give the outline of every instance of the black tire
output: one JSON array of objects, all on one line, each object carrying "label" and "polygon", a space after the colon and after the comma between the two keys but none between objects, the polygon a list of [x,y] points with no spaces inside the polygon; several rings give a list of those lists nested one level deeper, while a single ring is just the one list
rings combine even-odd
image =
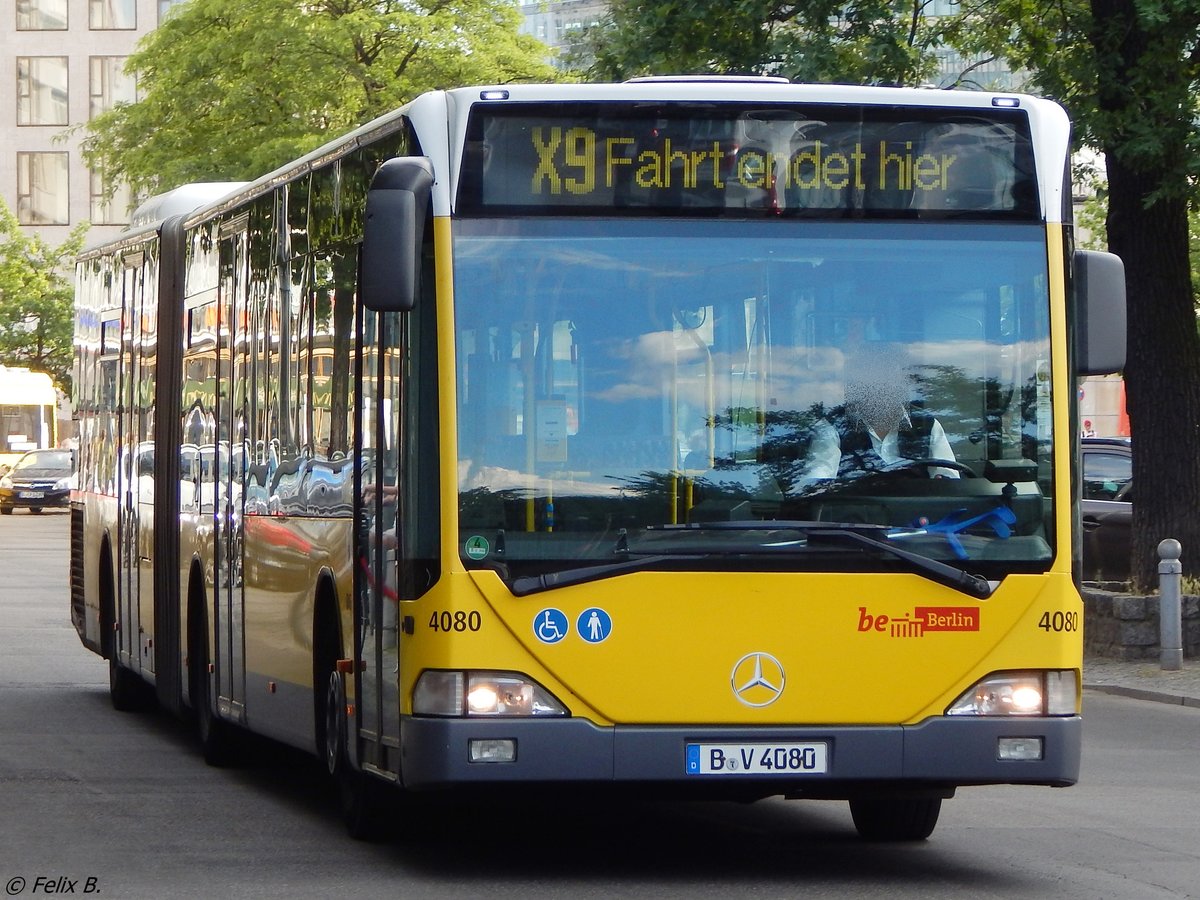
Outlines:
[{"label": "black tire", "polygon": [[30,507],[28,511],[32,514],[38,515],[42,513],[42,507]]},{"label": "black tire", "polygon": [[109,658],[109,677],[110,699],[114,709],[124,712],[134,712],[143,710],[148,707],[153,696],[148,684],[132,671],[120,665],[114,648]]},{"label": "black tire", "polygon": [[325,694],[322,706],[324,728],[318,729],[324,743],[322,750],[327,772],[336,779],[347,764],[345,749],[347,723],[344,707],[344,688],[341,675],[331,670],[325,673]]},{"label": "black tire", "polygon": [[932,833],[938,820],[942,800],[938,797],[899,795],[880,795],[876,796],[850,799],[850,808],[855,826],[860,836],[868,841],[898,842],[926,840]]},{"label": "black tire", "polygon": [[14,507],[10,506],[0,506],[0,514],[7,515],[12,515],[14,511]]},{"label": "black tire", "polygon": [[196,619],[197,627],[189,630],[189,692],[195,715],[196,734],[206,763],[211,766],[222,767],[231,765],[238,756],[237,735],[234,727],[217,716],[213,708],[209,666],[207,616],[203,611]]},{"label": "black tire", "polygon": [[115,626],[115,585],[111,563],[107,548],[102,551],[99,574],[100,604],[101,653],[108,660],[110,700],[114,709],[123,712],[140,711],[148,705],[153,693],[150,686],[131,670],[120,665]]},{"label": "black tire", "polygon": [[347,752],[348,727],[343,675],[330,669],[327,673],[324,700],[322,707],[324,726],[321,732],[324,737],[323,755],[327,770],[333,782],[342,818],[348,834],[356,841],[378,841],[384,834],[386,804],[381,796],[388,788],[385,784],[354,768],[350,762]]}]

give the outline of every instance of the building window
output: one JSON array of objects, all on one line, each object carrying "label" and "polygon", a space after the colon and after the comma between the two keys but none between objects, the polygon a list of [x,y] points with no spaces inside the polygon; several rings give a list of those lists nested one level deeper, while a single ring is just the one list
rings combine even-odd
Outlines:
[{"label": "building window", "polygon": [[171,11],[176,7],[182,4],[186,0],[158,0],[158,20],[160,25],[163,22]]},{"label": "building window", "polygon": [[35,125],[68,125],[68,62],[67,57],[17,57],[17,124],[25,126]]},{"label": "building window", "polygon": [[19,225],[69,225],[68,152],[17,152],[17,214]]},{"label": "building window", "polygon": [[90,220],[93,225],[117,225],[128,224],[130,218],[129,213],[132,206],[132,198],[128,186],[123,184],[118,185],[111,197],[106,195],[106,187],[102,173],[93,170],[90,174]]},{"label": "building window", "polygon": [[68,30],[68,0],[16,0],[16,27],[18,31]]},{"label": "building window", "polygon": [[959,0],[934,0],[931,7],[926,7],[924,15],[930,17],[956,16],[962,11]]},{"label": "building window", "polygon": [[125,57],[89,57],[90,77],[90,103],[89,118],[93,118],[119,103],[136,103],[136,77],[124,73]]},{"label": "building window", "polygon": [[89,0],[89,28],[93,30],[131,30],[136,28],[136,0]]}]

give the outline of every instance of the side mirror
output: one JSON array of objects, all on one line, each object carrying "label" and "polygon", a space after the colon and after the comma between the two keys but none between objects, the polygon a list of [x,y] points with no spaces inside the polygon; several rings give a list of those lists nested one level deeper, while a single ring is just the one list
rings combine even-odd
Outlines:
[{"label": "side mirror", "polygon": [[1124,369],[1126,353],[1126,299],[1124,266],[1120,258],[1112,253],[1080,250],[1074,253],[1074,292],[1076,327],[1076,367],[1078,376],[1109,374]]},{"label": "side mirror", "polygon": [[6,463],[2,463],[4,464],[0,464],[0,478],[12,471],[12,466]]},{"label": "side mirror", "polygon": [[382,312],[412,310],[419,287],[420,265],[425,223],[434,177],[431,161],[420,157],[401,157],[386,161],[375,174],[367,196],[361,266],[360,298],[368,309]]}]

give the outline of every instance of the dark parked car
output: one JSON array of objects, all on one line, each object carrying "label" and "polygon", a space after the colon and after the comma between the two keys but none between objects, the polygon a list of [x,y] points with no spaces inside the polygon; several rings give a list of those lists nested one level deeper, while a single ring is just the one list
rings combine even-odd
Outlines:
[{"label": "dark parked car", "polygon": [[1084,581],[1102,582],[1107,581],[1122,582],[1129,580],[1132,504],[1132,445],[1128,438],[1083,438],[1082,443],[1082,577]]},{"label": "dark parked car", "polygon": [[69,503],[70,491],[75,482],[74,453],[64,449],[42,449],[27,452],[15,463],[11,469],[0,477],[0,514],[9,515],[17,508],[27,508],[32,513],[40,513],[43,508],[54,507],[66,508]]}]

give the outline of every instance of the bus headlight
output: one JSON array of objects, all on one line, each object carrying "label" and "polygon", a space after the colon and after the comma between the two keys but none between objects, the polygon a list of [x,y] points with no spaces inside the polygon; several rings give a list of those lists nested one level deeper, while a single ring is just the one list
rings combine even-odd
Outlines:
[{"label": "bus headlight", "polygon": [[430,671],[421,673],[413,692],[413,715],[482,717],[555,716],[566,715],[566,709],[550,692],[532,680],[518,673],[475,671]]},{"label": "bus headlight", "polygon": [[946,711],[946,715],[973,716],[1066,716],[1076,714],[1078,696],[1075,670],[1055,670],[1051,671],[1013,672],[995,673],[983,679],[959,697]]}]

